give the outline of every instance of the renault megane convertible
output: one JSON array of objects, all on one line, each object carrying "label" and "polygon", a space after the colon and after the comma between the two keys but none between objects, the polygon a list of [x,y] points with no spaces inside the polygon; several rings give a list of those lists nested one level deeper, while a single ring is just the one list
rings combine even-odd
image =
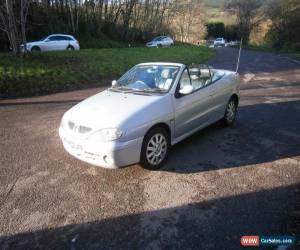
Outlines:
[{"label": "renault megane convertible", "polygon": [[206,66],[196,65],[189,67],[179,63],[143,63],[135,66],[126,73],[117,81],[113,81],[111,87],[79,103],[64,114],[59,130],[59,134],[65,149],[73,156],[87,163],[106,168],[116,168],[137,163],[146,168],[151,170],[160,168],[166,160],[170,147],[199,130],[211,124],[221,120],[223,124],[229,126],[234,123],[239,101],[239,76],[236,72],[214,69]]}]

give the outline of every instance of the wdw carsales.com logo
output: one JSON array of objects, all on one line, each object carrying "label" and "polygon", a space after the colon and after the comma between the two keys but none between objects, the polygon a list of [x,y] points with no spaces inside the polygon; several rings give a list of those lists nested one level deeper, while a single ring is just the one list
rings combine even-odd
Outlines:
[{"label": "wdw carsales.com logo", "polygon": [[241,245],[244,246],[259,246],[260,241],[259,236],[242,236],[240,240]]},{"label": "wdw carsales.com logo", "polygon": [[286,236],[243,236],[240,238],[240,242],[242,246],[290,246],[295,245],[296,240],[294,236],[288,236],[290,235]]}]

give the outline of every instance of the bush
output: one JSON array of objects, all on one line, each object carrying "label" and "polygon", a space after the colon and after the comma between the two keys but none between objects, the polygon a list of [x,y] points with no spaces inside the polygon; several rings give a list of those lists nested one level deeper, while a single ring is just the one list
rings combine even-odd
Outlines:
[{"label": "bush", "polygon": [[300,52],[300,42],[296,42],[294,43],[290,42],[286,42],[286,44],[285,42],[282,48],[283,51],[290,52]]}]

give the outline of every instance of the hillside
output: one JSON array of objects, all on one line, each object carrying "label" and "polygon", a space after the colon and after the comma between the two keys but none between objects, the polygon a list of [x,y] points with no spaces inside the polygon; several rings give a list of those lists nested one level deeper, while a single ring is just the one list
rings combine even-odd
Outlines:
[{"label": "hillside", "polygon": [[229,15],[223,10],[223,6],[226,1],[227,0],[204,0],[204,6],[206,10],[206,21],[209,22],[222,22],[226,24],[231,24],[235,22],[235,18],[231,15]]}]

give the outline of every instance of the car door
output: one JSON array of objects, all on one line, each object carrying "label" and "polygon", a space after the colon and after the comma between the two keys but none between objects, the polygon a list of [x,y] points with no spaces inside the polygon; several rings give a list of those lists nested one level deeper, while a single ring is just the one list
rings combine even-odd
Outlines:
[{"label": "car door", "polygon": [[70,38],[65,36],[58,36],[57,41],[57,50],[66,50],[69,45]]},{"label": "car door", "polygon": [[57,44],[56,45],[57,37],[58,36],[49,36],[44,42],[44,46],[43,50],[46,51],[52,51],[56,50]]},{"label": "car door", "polygon": [[213,86],[209,85],[205,87],[200,86],[196,89],[190,94],[181,96],[179,93],[180,88],[188,84],[192,84],[189,72],[187,68],[183,72],[180,81],[179,81],[176,89],[176,93],[174,97],[175,127],[174,125],[175,138],[177,138],[194,131],[201,127],[203,127],[210,122],[210,112],[212,108],[212,98],[214,94]]},{"label": "car door", "polygon": [[168,41],[167,37],[164,37],[162,41],[164,47],[167,47],[168,45]]},{"label": "car door", "polygon": [[224,72],[219,70],[213,70],[212,81],[214,87],[213,106],[213,115],[215,119],[219,119],[223,117],[224,116],[225,108],[230,97],[232,92],[232,90],[230,87],[230,78],[226,77]]}]

